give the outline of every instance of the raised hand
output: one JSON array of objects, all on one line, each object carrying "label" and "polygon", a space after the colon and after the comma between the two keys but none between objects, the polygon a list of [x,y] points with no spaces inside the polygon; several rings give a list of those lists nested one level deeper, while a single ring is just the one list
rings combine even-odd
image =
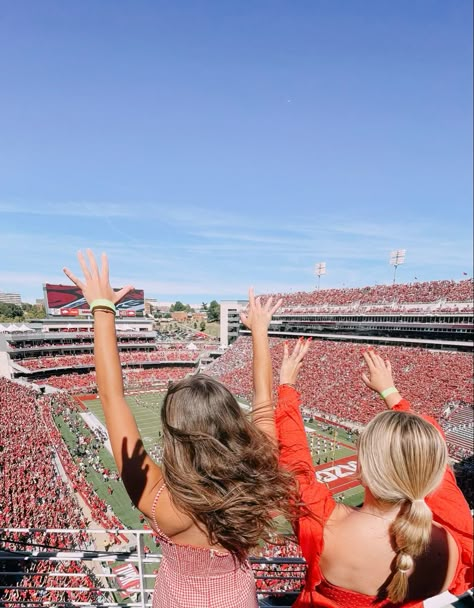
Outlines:
[{"label": "raised hand", "polygon": [[240,314],[240,319],[245,326],[253,332],[255,331],[262,330],[267,331],[273,315],[280,306],[282,302],[280,298],[274,305],[272,296],[263,304],[260,297],[255,298],[253,288],[249,288],[249,304],[246,311]]},{"label": "raised hand", "polygon": [[102,252],[101,261],[101,269],[99,270],[94,254],[90,249],[87,249],[88,264],[80,250],[78,253],[78,259],[84,275],[84,282],[79,279],[67,268],[63,268],[64,273],[76,286],[80,288],[89,305],[96,299],[105,299],[109,300],[115,304],[121,300],[127,293],[134,289],[133,286],[129,285],[115,292],[110,284],[109,277],[109,269],[107,255]]},{"label": "raised hand", "polygon": [[394,386],[391,364],[389,360],[385,360],[372,349],[370,348],[362,354],[363,356],[368,368],[368,373],[362,373],[362,379],[368,388],[381,394],[386,389]]},{"label": "raised hand", "polygon": [[290,355],[288,345],[285,341],[284,348],[284,354],[280,372],[280,384],[289,384],[294,385],[296,382],[298,374],[303,364],[303,360],[311,344],[311,338],[304,340],[303,338],[299,338]]}]

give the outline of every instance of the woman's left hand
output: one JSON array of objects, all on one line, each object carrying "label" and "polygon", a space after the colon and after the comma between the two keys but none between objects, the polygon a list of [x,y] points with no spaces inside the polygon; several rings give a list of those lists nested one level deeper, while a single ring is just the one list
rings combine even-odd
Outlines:
[{"label": "woman's left hand", "polygon": [[249,288],[249,303],[247,311],[240,314],[240,319],[245,326],[253,332],[261,330],[267,331],[273,315],[280,306],[282,302],[280,298],[274,305],[272,296],[263,304],[260,297],[255,298],[253,288]]},{"label": "woman's left hand", "polygon": [[298,374],[303,364],[303,360],[311,344],[311,338],[307,338],[306,342],[303,338],[298,339],[294,348],[291,354],[289,352],[288,343],[285,341],[284,348],[284,354],[280,372],[280,384],[289,384],[294,385],[296,382]]},{"label": "woman's left hand", "polygon": [[115,304],[121,300],[127,293],[134,289],[131,285],[124,287],[118,291],[114,291],[110,284],[109,275],[108,259],[104,252],[101,257],[101,269],[99,270],[94,254],[90,249],[86,249],[89,262],[88,265],[81,251],[78,252],[78,260],[84,274],[84,282],[77,278],[69,269],[65,268],[63,270],[66,275],[82,292],[89,305],[96,299],[105,299],[110,301]]}]

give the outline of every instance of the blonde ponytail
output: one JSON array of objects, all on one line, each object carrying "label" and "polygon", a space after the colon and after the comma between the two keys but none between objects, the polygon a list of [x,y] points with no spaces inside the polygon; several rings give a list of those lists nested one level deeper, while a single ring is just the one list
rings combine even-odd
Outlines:
[{"label": "blonde ponytail", "polygon": [[391,410],[379,414],[369,423],[360,436],[359,445],[359,464],[362,482],[366,485],[376,499],[385,502],[400,505],[399,513],[390,527],[390,534],[396,554],[392,567],[393,574],[386,588],[390,601],[396,603],[404,600],[408,591],[408,578],[415,565],[414,559],[423,553],[430,541],[432,528],[432,513],[424,500],[441,482],[447,463],[447,452],[446,445],[441,435],[435,427],[420,417],[410,412],[396,411]]},{"label": "blonde ponytail", "polygon": [[419,499],[412,501],[408,500],[403,503],[399,513],[389,529],[395,545],[397,553],[394,564],[394,573],[387,588],[388,597],[392,603],[398,603],[404,600],[408,591],[408,575],[414,566],[414,558],[422,554],[430,541],[432,526],[432,513],[424,500]]}]

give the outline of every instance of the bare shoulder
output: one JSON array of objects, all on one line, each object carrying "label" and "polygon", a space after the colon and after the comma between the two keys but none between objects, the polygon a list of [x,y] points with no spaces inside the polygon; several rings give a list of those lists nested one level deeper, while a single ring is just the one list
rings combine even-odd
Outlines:
[{"label": "bare shoulder", "polygon": [[[192,518],[178,509],[174,504],[170,493],[167,487],[160,486],[156,488],[155,495],[159,494],[156,500],[156,504],[150,513],[146,514],[151,523],[158,526],[160,530],[170,537],[180,534],[190,529],[194,524]],[[152,501],[155,503],[155,496]],[[154,510],[154,520],[153,517],[153,512]]]},{"label": "bare shoulder", "polygon": [[354,508],[340,503],[337,503],[328,520],[330,523],[340,522],[346,519],[358,510]]}]

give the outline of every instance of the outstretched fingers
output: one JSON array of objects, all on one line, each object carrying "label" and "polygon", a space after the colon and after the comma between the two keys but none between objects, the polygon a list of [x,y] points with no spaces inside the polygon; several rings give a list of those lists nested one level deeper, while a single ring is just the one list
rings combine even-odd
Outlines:
[{"label": "outstretched fingers", "polygon": [[91,278],[91,274],[87,265],[83,254],[80,250],[77,255],[79,263],[83,272],[86,281],[89,281]]},{"label": "outstretched fingers", "polygon": [[78,287],[82,290],[84,289],[84,285],[81,280],[76,277],[67,267],[63,268],[63,271],[68,278]]},{"label": "outstretched fingers", "polygon": [[134,289],[135,288],[131,285],[127,285],[129,286],[124,287],[117,292],[115,294],[115,303],[119,302],[124,296]]},{"label": "outstretched fingers", "polygon": [[87,249],[86,252],[89,260],[90,268],[90,273],[92,277],[96,280],[100,279],[99,278],[99,272],[96,260],[94,255],[91,249]]},{"label": "outstretched fingers", "polygon": [[109,267],[108,258],[105,252],[104,251],[101,255],[101,278],[104,283],[109,283]]},{"label": "outstretched fingers", "polygon": [[273,315],[280,307],[283,301],[283,300],[281,297],[270,310],[270,315],[273,316]]}]

